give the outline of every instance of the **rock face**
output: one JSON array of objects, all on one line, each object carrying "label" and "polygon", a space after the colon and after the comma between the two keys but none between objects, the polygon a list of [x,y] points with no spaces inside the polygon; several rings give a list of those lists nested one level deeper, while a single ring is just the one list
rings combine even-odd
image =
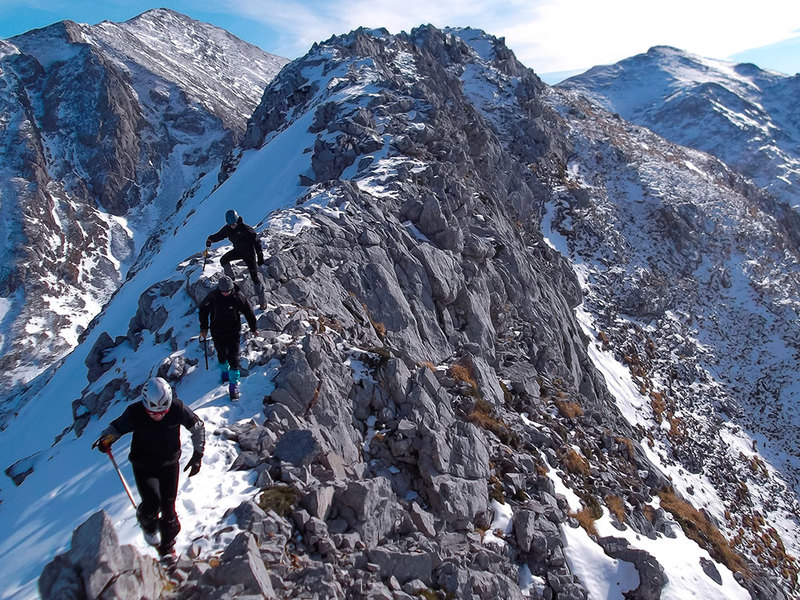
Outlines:
[{"label": "rock face", "polygon": [[[4,398],[20,394],[14,385],[27,383],[77,345],[78,337],[122,281],[136,256],[135,238],[146,239],[156,225],[174,211],[177,203],[199,175],[215,169],[244,132],[246,117],[252,112],[265,86],[286,60],[266,54],[223,31],[167,10],[154,10],[122,24],[105,22],[93,27],[66,21],[12,38],[0,49],[0,190],[4,212],[0,250],[0,294],[4,299],[0,367]],[[14,409],[0,397],[0,413]]]},{"label": "rock face", "polygon": [[165,580],[154,560],[140,555],[133,546],[128,545],[120,547],[116,531],[105,512],[99,511],[74,531],[69,551],[56,557],[46,567],[39,580],[39,593],[43,600],[57,600],[91,598],[121,599],[126,598],[159,598],[165,586]]},{"label": "rock face", "polygon": [[[574,216],[597,202],[590,180],[575,178],[576,160],[613,160],[609,174],[634,163],[625,153],[628,128],[570,95],[550,91],[497,39],[471,29],[441,31],[428,25],[399,36],[364,28],[322,43],[280,72],[248,123],[244,143],[254,154],[298,123],[313,138],[296,153],[307,158],[295,181],[305,189],[295,206],[264,216],[266,308],[257,314],[262,337],[246,341],[242,361],[251,374],[269,375],[259,417],[227,425],[217,433],[239,446],[232,468],[251,471],[259,493],[231,512],[214,537],[236,525],[236,537],[212,556],[195,556],[174,593],[178,598],[275,597],[386,598],[435,597],[522,598],[521,572],[540,582],[526,592],[531,598],[586,599],[589,586],[570,565],[566,534],[580,522],[603,553],[632,564],[641,581],[630,597],[657,599],[669,576],[654,556],[631,540],[693,534],[703,525],[698,540],[732,581],[731,570],[749,573],[745,584],[756,599],[787,592],[794,583],[745,548],[739,556],[719,533],[734,531],[717,515],[692,509],[665,468],[684,457],[677,439],[663,469],[647,458],[644,442],[659,456],[666,433],[626,407],[625,418],[591,356],[598,351],[575,316],[582,303],[598,321],[618,304],[605,304],[541,233],[562,233],[579,257],[596,235],[605,243],[590,247],[602,256],[615,285],[599,288],[619,295],[619,305],[646,315],[668,314],[669,305],[643,288],[674,289],[645,269],[611,268],[616,241],[621,250],[632,247],[615,227],[595,231],[598,220]],[[145,379],[133,366],[153,358],[178,386],[193,373],[183,360],[196,304],[215,282],[201,275],[201,256],[181,261],[174,278],[154,284],[142,296],[126,336],[99,336],[86,366],[88,384],[73,402],[74,433],[104,414],[110,403],[131,400]],[[667,247],[675,264],[697,267],[700,209],[667,192],[654,214],[676,245]],[[758,192],[718,162],[694,152],[691,162],[727,185],[694,188],[749,212],[748,194]],[[673,160],[679,149],[633,128],[630,139],[657,148],[647,164],[668,183],[681,172]],[[590,523],[610,511],[629,539],[597,534]],[[232,182],[240,175],[233,159],[222,168],[219,179]],[[506,526],[497,524],[501,506],[512,514]],[[641,332],[619,323],[615,336]],[[616,215],[602,205],[592,217]],[[252,297],[253,287],[246,279],[241,288]]]}]

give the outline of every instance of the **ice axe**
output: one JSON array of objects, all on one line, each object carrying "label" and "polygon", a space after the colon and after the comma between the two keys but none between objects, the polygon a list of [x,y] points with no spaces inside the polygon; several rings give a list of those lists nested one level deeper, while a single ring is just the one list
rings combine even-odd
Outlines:
[{"label": "ice axe", "polygon": [[204,353],[205,363],[206,370],[209,370],[208,358],[207,345],[207,337],[204,337],[203,340]]},{"label": "ice axe", "polygon": [[203,254],[204,256],[204,260],[202,270],[201,272],[204,272],[205,267],[207,263],[208,253],[208,247],[206,247]]},{"label": "ice axe", "polygon": [[106,452],[126,492],[128,497],[133,505],[134,509],[137,509],[137,505],[133,497],[131,490],[128,485],[121,471],[118,466],[116,461],[110,448],[106,450]]}]

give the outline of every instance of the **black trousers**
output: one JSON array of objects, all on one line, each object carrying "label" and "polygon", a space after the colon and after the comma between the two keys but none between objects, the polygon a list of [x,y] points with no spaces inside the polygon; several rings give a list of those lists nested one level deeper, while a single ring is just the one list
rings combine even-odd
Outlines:
[{"label": "black trousers", "polygon": [[212,330],[211,334],[218,358],[218,362],[223,363],[227,361],[231,370],[235,370],[239,369],[240,331],[225,331],[221,332]]},{"label": "black trousers", "polygon": [[149,533],[154,533],[158,527],[161,535],[161,544],[158,551],[164,553],[173,547],[175,543],[175,538],[180,530],[180,525],[175,508],[179,477],[179,462],[172,464],[151,467],[138,464],[132,464],[134,477],[141,500],[137,510],[137,517],[142,529]]},{"label": "black trousers", "polygon": [[257,268],[256,256],[252,254],[244,254],[234,249],[223,255],[220,259],[220,263],[227,274],[233,278],[230,274],[232,271],[229,266],[231,261],[236,260],[240,260],[244,261],[249,271],[252,281],[256,287],[261,287],[261,282]]}]

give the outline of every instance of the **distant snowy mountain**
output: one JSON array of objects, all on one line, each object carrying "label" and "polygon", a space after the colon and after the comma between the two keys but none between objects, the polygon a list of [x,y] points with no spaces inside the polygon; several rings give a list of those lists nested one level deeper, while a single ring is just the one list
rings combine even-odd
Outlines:
[{"label": "distant snowy mountain", "polygon": [[[192,185],[78,344],[0,433],[6,480],[0,488],[0,573],[6,598],[55,598],[98,590],[111,599],[143,595],[175,597],[386,598],[433,597],[531,599],[786,599],[796,597],[800,544],[796,477],[797,239],[775,199],[709,154],[676,145],[570,92],[548,88],[499,40],[479,30],[423,27],[401,34],[363,28],[319,43],[271,80],[246,126],[241,145]],[[164,582],[136,525],[134,512],[106,458],[89,446],[155,374],[163,375],[206,423],[209,447],[199,475],[179,480],[179,581]],[[264,247],[268,306],[257,313],[260,336],[244,338],[242,400],[230,402],[198,340],[197,303],[219,281],[222,247],[215,247],[206,265],[197,245],[233,206],[258,230]],[[125,438],[114,449],[128,477]],[[250,298],[255,293],[246,273],[236,279]],[[112,526],[125,548],[110,547]],[[102,508],[110,517],[86,519]]]},{"label": "distant snowy mountain", "polygon": [[704,58],[673,48],[660,46],[612,65],[595,67],[558,85],[559,88],[580,92],[596,100],[606,109],[632,122],[645,126],[670,141],[707,152],[717,157],[796,209],[800,209],[800,75],[790,76],[761,69],[752,64],[736,64]]},{"label": "distant snowy mountain", "polygon": [[[776,202],[752,183],[706,154],[677,146],[570,93],[553,93],[567,122],[575,148],[562,189],[552,207],[545,226],[560,241],[559,249],[571,259],[582,280],[584,303],[600,346],[626,366],[641,396],[624,410],[629,421],[638,425],[678,490],[695,499],[728,531],[738,549],[749,548],[763,565],[779,565],[783,578],[796,582],[798,546],[797,531],[800,491],[798,384],[798,321],[800,290],[796,233],[775,217]],[[766,531],[779,532],[782,542],[766,541],[758,520],[766,519]]]},{"label": "distant snowy mountain", "polygon": [[0,385],[0,427],[18,404],[21,388],[76,346],[81,333],[119,286],[144,242],[169,214],[200,175],[215,169],[240,138],[266,84],[287,61],[264,52],[219,29],[160,8],[121,24],[106,22],[91,27],[66,21],[3,41],[0,50],[0,188],[4,218],[0,230],[0,318]]}]

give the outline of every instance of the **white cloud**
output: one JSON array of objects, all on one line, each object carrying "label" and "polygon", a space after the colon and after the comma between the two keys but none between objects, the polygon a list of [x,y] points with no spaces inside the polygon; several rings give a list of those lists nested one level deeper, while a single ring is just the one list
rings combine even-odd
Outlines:
[{"label": "white cloud", "polygon": [[713,58],[723,58],[748,49],[775,43],[793,36],[800,25],[800,3],[783,0],[760,0],[757,6],[743,0],[672,0],[667,3],[650,3],[639,0],[507,0],[420,0],[411,4],[392,0],[334,0],[265,2],[261,0],[225,0],[216,8],[244,16],[277,31],[283,51],[288,56],[301,55],[312,43],[360,27],[384,27],[394,34],[427,23],[437,26],[473,26],[505,39],[507,44],[526,65],[540,72],[587,68],[593,65],[613,62],[645,51],[653,45],[668,45]]},{"label": "white cloud", "polygon": [[674,0],[667,3],[646,3],[639,0],[615,0],[601,3],[590,0],[563,0],[540,4],[540,13],[536,22],[519,20],[499,34],[506,35],[508,44],[524,62],[535,69],[544,71],[572,69],[610,62],[645,51],[653,45],[669,45],[710,57],[724,57],[743,50],[772,43],[790,37],[800,21],[800,3],[765,0],[755,9],[752,3],[739,0],[720,1]]}]

